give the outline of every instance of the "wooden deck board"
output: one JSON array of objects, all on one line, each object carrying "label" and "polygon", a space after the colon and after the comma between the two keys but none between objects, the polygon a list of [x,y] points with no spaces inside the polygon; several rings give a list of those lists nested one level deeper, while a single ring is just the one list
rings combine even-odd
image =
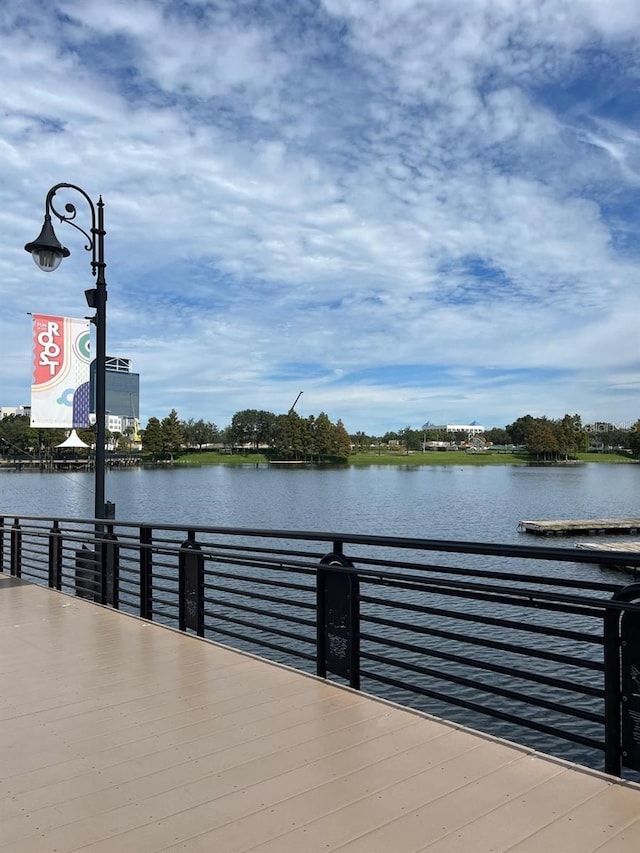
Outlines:
[{"label": "wooden deck board", "polygon": [[610,542],[606,543],[598,542],[590,542],[576,543],[576,548],[581,549],[587,549],[606,552],[616,552],[636,554],[640,554],[640,541],[632,542]]},{"label": "wooden deck board", "polygon": [[400,853],[423,850],[438,853],[501,851],[531,853],[543,851],[627,853],[640,823],[640,787],[587,771],[233,651],[42,588],[13,582],[0,574],[0,757],[0,850],[16,853],[91,851],[95,853],[151,853],[155,851],[220,851],[224,853],[310,853],[332,850],[348,853]]},{"label": "wooden deck board", "polygon": [[640,518],[592,518],[590,519],[551,519],[523,520],[519,522],[518,529],[524,532],[539,535],[601,534],[632,535],[640,531]]},{"label": "wooden deck board", "polygon": [[[598,542],[592,542],[576,543],[575,547],[579,550],[590,550],[608,554],[619,554],[625,556],[630,555],[632,558],[640,555],[640,542],[636,541],[632,542],[610,542],[606,543]],[[607,564],[611,567],[635,573],[640,575],[640,566],[630,564],[622,559],[619,565],[615,565]]]}]

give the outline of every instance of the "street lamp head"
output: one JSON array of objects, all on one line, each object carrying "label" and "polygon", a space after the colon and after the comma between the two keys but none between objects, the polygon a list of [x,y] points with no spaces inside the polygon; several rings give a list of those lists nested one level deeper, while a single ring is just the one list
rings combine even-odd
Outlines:
[{"label": "street lamp head", "polygon": [[45,272],[54,271],[60,264],[62,259],[70,255],[70,251],[61,244],[56,236],[51,223],[51,216],[47,213],[45,216],[42,229],[36,240],[25,245],[25,250],[31,254],[38,268]]}]

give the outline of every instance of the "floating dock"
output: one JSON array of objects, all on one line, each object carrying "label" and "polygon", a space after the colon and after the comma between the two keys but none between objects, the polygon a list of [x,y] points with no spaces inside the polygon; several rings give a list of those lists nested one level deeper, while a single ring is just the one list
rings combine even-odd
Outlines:
[{"label": "floating dock", "polygon": [[594,518],[590,519],[525,520],[519,522],[518,531],[544,536],[583,535],[620,535],[625,534],[634,535],[640,533],[640,518],[611,519],[607,518]]},{"label": "floating dock", "polygon": [[[589,542],[576,543],[576,548],[581,549],[599,551],[609,554],[617,552],[627,554],[640,555],[640,540],[633,542],[617,542],[613,543]],[[640,573],[640,567],[621,563],[612,567],[615,568]]]}]

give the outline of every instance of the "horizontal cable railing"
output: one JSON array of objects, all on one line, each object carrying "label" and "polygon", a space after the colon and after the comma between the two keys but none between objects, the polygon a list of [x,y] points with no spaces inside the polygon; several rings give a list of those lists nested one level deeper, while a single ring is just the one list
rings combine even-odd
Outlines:
[{"label": "horizontal cable railing", "polygon": [[603,579],[599,566],[626,566],[630,571],[640,569],[640,555],[542,547],[294,531],[276,531],[8,515],[0,516],[0,571],[238,648],[326,677],[343,680],[352,687],[556,755],[633,778],[640,769],[640,584],[632,584],[632,575],[619,573],[619,582]]}]

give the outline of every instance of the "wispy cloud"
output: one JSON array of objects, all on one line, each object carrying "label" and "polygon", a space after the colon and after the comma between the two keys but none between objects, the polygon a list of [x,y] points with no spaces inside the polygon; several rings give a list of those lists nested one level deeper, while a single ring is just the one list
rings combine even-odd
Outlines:
[{"label": "wispy cloud", "polygon": [[79,237],[57,230],[74,254],[53,276],[42,277],[21,248],[38,232],[45,191],[59,181],[77,183],[106,202],[110,353],[130,356],[141,375],[143,420],[176,407],[182,417],[203,417],[224,425],[242,407],[286,411],[302,386],[307,413],[326,411],[351,429],[375,432],[449,418],[502,425],[527,412],[557,416],[578,410],[587,419],[636,420],[639,383],[637,194],[640,159],[637,39],[640,32],[640,6],[633,0],[604,5],[598,0],[396,0],[389,4],[366,0],[239,0],[227,2],[154,0],[33,0],[0,9],[2,89],[0,267],[2,285],[0,403],[27,402],[30,382],[28,310],[84,314],[83,293],[90,268]]}]

